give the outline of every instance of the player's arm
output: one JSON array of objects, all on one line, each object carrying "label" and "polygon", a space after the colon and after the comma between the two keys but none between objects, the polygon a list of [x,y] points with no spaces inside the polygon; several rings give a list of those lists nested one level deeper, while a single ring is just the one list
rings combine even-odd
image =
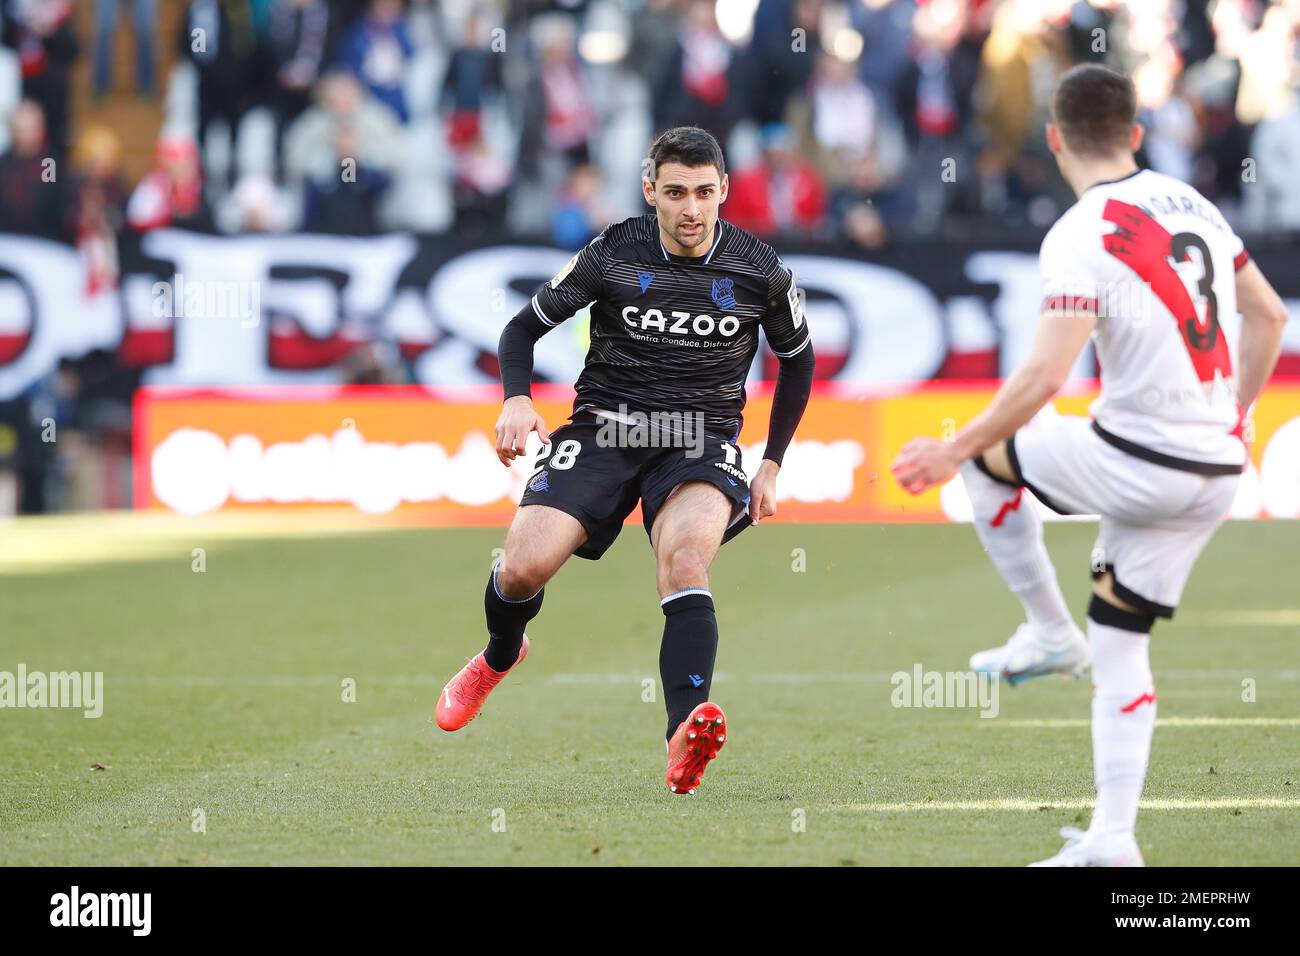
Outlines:
[{"label": "player's arm", "polygon": [[1256,400],[1274,369],[1280,353],[1283,329],[1289,316],[1285,305],[1254,262],[1249,259],[1236,273],[1236,292],[1238,307],[1243,320],[1239,352],[1238,399],[1243,409],[1248,409]]},{"label": "player's arm", "polygon": [[951,479],[962,463],[981,454],[991,446],[1008,438],[1027,423],[1060,389],[1096,326],[1095,306],[1054,308],[1045,311],[1037,329],[1031,354],[1026,362],[1002,384],[989,406],[956,434],[952,442],[942,442],[932,438],[916,438],[903,447],[891,468],[896,481],[914,495]]},{"label": "player's arm", "polygon": [[509,321],[499,340],[498,359],[504,395],[503,406],[495,426],[496,450],[500,461],[508,467],[513,459],[524,452],[528,434],[534,430],[545,445],[549,443],[549,434],[541,417],[533,408],[530,391],[535,344],[551,328],[531,313],[531,303]]},{"label": "player's arm", "polygon": [[990,405],[957,434],[952,442],[959,464],[980,454],[992,445],[1005,440],[1026,424],[1063,386],[1074,364],[1096,327],[1095,311],[1091,308],[1054,310],[1043,314],[1036,332],[1032,352],[1027,361],[1002,384]]},{"label": "player's arm", "polygon": [[559,273],[540,288],[530,300],[507,324],[499,340],[498,359],[504,394],[503,406],[495,427],[496,449],[500,461],[508,467],[513,459],[524,453],[528,434],[534,430],[545,445],[551,439],[543,420],[532,406],[531,387],[535,344],[542,336],[597,298],[600,293],[605,264],[603,232],[571,259]]},{"label": "player's arm", "polygon": [[762,323],[769,345],[778,358],[779,366],[763,460],[750,486],[750,517],[755,524],[776,512],[776,479],[784,456],[808,403],[814,375],[815,356],[803,312],[803,306],[792,273],[778,262],[769,291],[768,309]]}]

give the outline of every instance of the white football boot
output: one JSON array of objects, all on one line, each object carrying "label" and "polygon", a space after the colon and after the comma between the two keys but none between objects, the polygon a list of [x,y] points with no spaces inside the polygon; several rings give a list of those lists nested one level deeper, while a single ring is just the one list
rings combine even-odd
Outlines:
[{"label": "white football boot", "polygon": [[1056,673],[1079,678],[1091,665],[1089,646],[1081,630],[1071,621],[1069,627],[1049,638],[1028,623],[1021,624],[1005,645],[979,652],[970,657],[970,667],[973,671],[997,675],[1012,685],[1031,678]]},{"label": "white football boot", "polygon": [[1060,830],[1060,835],[1068,840],[1063,849],[1052,857],[1028,865],[1034,867],[1144,867],[1144,861],[1133,834],[1109,834],[1067,827]]}]

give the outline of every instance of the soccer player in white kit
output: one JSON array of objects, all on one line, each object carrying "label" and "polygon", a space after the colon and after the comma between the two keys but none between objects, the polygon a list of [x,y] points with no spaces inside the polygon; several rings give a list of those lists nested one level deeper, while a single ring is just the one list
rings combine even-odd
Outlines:
[{"label": "soccer player in white kit", "polygon": [[[902,448],[891,471],[912,494],[946,482],[959,472],[971,500],[978,537],[1000,574],[1025,607],[1027,619],[1005,645],[972,656],[972,670],[995,673],[1010,682],[1049,673],[1080,673],[1092,665],[1092,732],[1097,805],[1088,831],[1065,828],[1066,847],[1039,866],[1143,865],[1134,830],[1156,716],[1156,695],[1148,658],[1149,633],[1157,618],[1172,618],[1194,563],[1229,509],[1248,455],[1243,423],[1276,363],[1287,310],[1216,208],[1186,183],[1138,167],[1133,155],[1141,143],[1133,85],[1128,77],[1097,65],[1082,65],[1063,75],[1056,90],[1046,141],[1079,200],[1049,231],[1039,251],[1045,296],[1030,359],[1005,382],[989,406],[947,442],[917,437]],[[1069,614],[1043,541],[1041,520],[1022,497],[1024,489],[1061,514],[1100,514],[1086,640]],[[1059,416],[1049,405],[1090,336],[1095,340],[1102,388],[1088,418]]]}]

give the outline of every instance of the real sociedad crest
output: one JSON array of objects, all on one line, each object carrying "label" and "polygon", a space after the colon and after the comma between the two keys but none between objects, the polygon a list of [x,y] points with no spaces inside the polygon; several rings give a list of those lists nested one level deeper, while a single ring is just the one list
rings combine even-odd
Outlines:
[{"label": "real sociedad crest", "polygon": [[729,277],[713,279],[711,298],[719,307],[730,310],[737,308],[737,302],[733,293],[733,279]]}]

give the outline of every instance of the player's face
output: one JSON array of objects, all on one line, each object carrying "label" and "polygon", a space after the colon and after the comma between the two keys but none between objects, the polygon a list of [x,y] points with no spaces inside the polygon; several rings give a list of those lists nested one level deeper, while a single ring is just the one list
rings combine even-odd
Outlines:
[{"label": "player's face", "polygon": [[725,175],[720,177],[717,168],[712,165],[692,167],[670,162],[659,166],[655,183],[643,178],[643,192],[647,202],[655,207],[661,232],[668,250],[677,255],[703,255],[711,245],[719,207],[727,196],[728,180]]}]

